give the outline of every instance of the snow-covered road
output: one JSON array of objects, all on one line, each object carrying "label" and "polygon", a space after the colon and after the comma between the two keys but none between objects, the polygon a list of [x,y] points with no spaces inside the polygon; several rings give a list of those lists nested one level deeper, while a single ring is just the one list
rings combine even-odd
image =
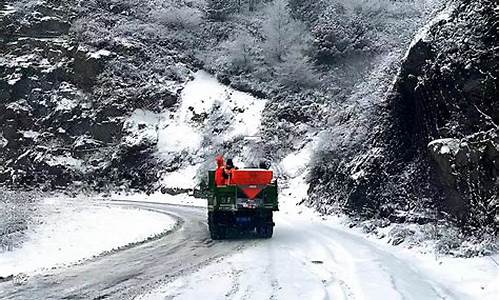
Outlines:
[{"label": "snow-covered road", "polygon": [[210,240],[205,220],[207,215],[204,209],[163,204],[151,203],[123,202],[115,201],[111,204],[127,208],[144,209],[177,218],[180,225],[172,232],[160,238],[128,248],[102,255],[86,261],[80,264],[59,268],[29,277],[22,285],[16,285],[14,280],[0,282],[0,299],[130,299],[139,294],[146,292],[157,283],[166,280],[172,276],[178,276],[192,272],[199,267],[225,255],[239,252],[245,244],[242,240],[225,243],[218,243]]},{"label": "snow-covered road", "polygon": [[[204,208],[145,202],[113,201],[113,205],[128,208],[144,209],[168,215],[179,220],[180,224],[174,231],[160,238],[119,251],[100,256],[80,264],[59,268],[34,275],[21,285],[15,285],[12,280],[0,283],[0,299],[201,299],[317,299],[495,299],[497,291],[496,284],[496,267],[491,264],[471,260],[455,261],[464,263],[460,267],[450,268],[444,264],[441,274],[430,262],[422,261],[394,247],[373,241],[326,220],[313,216],[306,211],[302,214],[285,210],[276,215],[276,228],[274,238],[266,240],[252,238],[221,241],[210,241],[206,223],[206,212]],[[450,271],[456,272],[446,276]]]},{"label": "snow-covered road", "polygon": [[[177,278],[138,298],[142,300],[171,299],[271,299],[464,299],[496,299],[496,267],[485,259],[480,263],[469,261],[471,269],[465,272],[480,274],[483,270],[482,278],[488,278],[487,273],[492,274],[491,280],[486,280],[481,283],[475,282],[471,285],[466,274],[462,274],[463,284],[453,282],[452,278],[460,278],[460,274],[450,274],[446,276],[446,271],[463,272],[465,271],[445,265],[443,272],[433,269],[439,263],[431,261],[420,261],[413,256],[392,246],[379,244],[321,219],[316,220],[298,215],[278,213],[276,220],[277,226],[274,237],[269,240],[246,240],[247,247],[242,251],[213,263],[197,272]],[[465,263],[458,259],[456,263]],[[480,270],[473,268],[485,268]]]}]

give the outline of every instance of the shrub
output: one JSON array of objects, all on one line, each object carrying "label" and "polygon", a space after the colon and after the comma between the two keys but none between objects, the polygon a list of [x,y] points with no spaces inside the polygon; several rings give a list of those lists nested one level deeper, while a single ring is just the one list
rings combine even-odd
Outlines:
[{"label": "shrub", "polygon": [[176,28],[191,29],[196,27],[200,25],[202,21],[202,14],[198,9],[185,6],[181,7],[171,7],[160,10],[155,12],[155,16],[158,22],[163,25]]}]

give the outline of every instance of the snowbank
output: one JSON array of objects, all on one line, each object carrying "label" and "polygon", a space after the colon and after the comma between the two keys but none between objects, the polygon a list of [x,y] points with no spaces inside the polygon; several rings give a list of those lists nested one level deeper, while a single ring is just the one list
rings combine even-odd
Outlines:
[{"label": "snowbank", "polygon": [[149,195],[146,195],[142,193],[122,194],[114,193],[110,195],[109,199],[117,201],[123,200],[127,201],[144,202],[164,203],[165,204],[180,205],[198,207],[207,207],[207,200],[205,199],[196,198],[186,193],[182,193],[177,195],[163,194],[159,191]]},{"label": "snowbank", "polygon": [[42,207],[40,221],[37,225],[27,230],[26,239],[22,246],[11,251],[0,253],[0,276],[4,277],[12,274],[37,272],[66,264],[74,263],[129,244],[143,241],[150,237],[154,236],[173,228],[176,224],[176,220],[164,214],[141,210],[99,205],[77,205],[57,199],[47,199]]}]

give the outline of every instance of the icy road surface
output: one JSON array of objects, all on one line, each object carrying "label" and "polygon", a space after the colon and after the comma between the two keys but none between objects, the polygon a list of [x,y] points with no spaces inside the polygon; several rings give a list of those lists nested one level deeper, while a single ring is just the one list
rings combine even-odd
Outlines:
[{"label": "icy road surface", "polygon": [[[269,240],[250,240],[246,242],[247,247],[242,251],[224,259],[220,259],[195,273],[177,278],[146,294],[136,298],[137,300],[184,299],[279,299],[287,300],[302,299],[454,299],[497,299],[496,275],[496,266],[485,259],[480,263],[472,260],[467,262],[459,268],[444,267],[446,271],[456,273],[449,275],[426,269],[430,265],[404,255],[390,245],[379,245],[360,235],[353,234],[319,220],[278,213],[275,219],[277,226],[273,238]],[[482,278],[491,278],[479,284],[465,274],[474,274]],[[469,279],[454,283],[450,277],[460,278],[460,273]]]},{"label": "icy road surface", "polygon": [[[440,278],[439,273],[427,271],[419,262],[391,250],[390,246],[380,245],[361,236],[336,228],[321,220],[281,212],[277,214],[275,236],[270,240],[251,239],[211,241],[207,230],[205,209],[161,203],[114,201],[115,205],[130,208],[142,208],[166,214],[179,220],[180,224],[175,231],[158,239],[116,252],[94,258],[81,264],[48,271],[28,278],[25,283],[17,286],[13,280],[0,283],[0,299],[201,299],[258,299],[476,299],[494,299],[496,291],[494,279],[496,268],[492,266],[476,263],[469,270],[456,268],[456,272],[480,275],[477,281],[452,282],[450,278]],[[464,289],[455,288],[460,285]]]}]

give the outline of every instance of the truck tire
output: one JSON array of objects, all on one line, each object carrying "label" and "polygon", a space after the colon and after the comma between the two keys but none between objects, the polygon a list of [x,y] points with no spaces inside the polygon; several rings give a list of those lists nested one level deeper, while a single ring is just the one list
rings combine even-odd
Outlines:
[{"label": "truck tire", "polygon": [[262,238],[271,238],[273,234],[273,224],[264,224],[257,226],[257,228],[256,228],[258,236]]},{"label": "truck tire", "polygon": [[217,222],[216,218],[216,214],[213,212],[209,212],[208,215],[208,225],[211,239],[214,240],[224,239],[226,236],[226,231],[224,227],[225,226],[220,226]]},{"label": "truck tire", "polygon": [[213,212],[208,212],[208,219],[207,221],[211,239],[214,240],[218,239],[219,238],[217,233],[218,233],[217,227],[215,224],[214,219]]}]

